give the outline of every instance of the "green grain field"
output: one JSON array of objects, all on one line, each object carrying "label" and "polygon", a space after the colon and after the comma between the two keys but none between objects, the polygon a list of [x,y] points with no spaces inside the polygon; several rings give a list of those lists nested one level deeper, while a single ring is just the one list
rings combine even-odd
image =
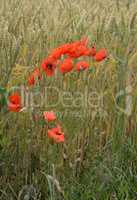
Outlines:
[{"label": "green grain field", "polygon": [[[137,0],[34,0],[0,0],[0,200],[137,200]],[[40,66],[42,60],[55,48],[63,44],[79,40],[84,37],[88,37],[89,41],[89,46],[96,45],[97,49],[103,48],[107,49],[108,57],[102,62],[96,63],[93,59],[87,58],[87,60],[90,64],[90,70],[79,73],[73,71],[63,76],[57,69],[55,76],[50,77],[46,77],[44,72],[42,81],[29,89],[26,82],[29,75],[33,70],[35,66]],[[65,142],[57,144],[50,140],[47,136],[48,126],[43,119],[43,111],[52,110],[56,113],[65,135]],[[16,88],[26,95],[26,90],[29,91],[28,100],[25,95],[24,106],[21,112],[16,113],[8,111],[3,98],[3,92],[10,94]]]}]

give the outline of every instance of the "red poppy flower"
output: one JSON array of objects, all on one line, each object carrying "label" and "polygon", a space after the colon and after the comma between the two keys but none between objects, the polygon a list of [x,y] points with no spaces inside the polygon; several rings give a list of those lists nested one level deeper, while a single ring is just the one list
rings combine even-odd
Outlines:
[{"label": "red poppy flower", "polygon": [[60,46],[57,48],[53,49],[53,50],[50,55],[51,58],[52,56],[52,58],[57,60],[61,58],[60,57],[63,55],[67,55],[66,54],[70,57],[77,58],[84,55],[87,51],[87,47],[86,47],[88,43],[88,39],[85,37],[80,40],[75,42],[69,43],[64,44]]},{"label": "red poppy flower", "polygon": [[52,111],[46,111],[42,114],[44,114],[45,121],[46,120],[49,122],[56,120],[56,116],[54,112]]},{"label": "red poppy flower", "polygon": [[60,66],[60,70],[62,74],[64,74],[71,71],[73,68],[73,60],[70,58],[66,58]]},{"label": "red poppy flower", "polygon": [[76,69],[77,71],[81,71],[85,70],[89,67],[89,63],[85,61],[79,61],[76,65]]},{"label": "red poppy flower", "polygon": [[41,80],[42,78],[42,76],[41,76],[39,68],[35,68],[31,75],[29,76],[28,81],[29,86],[31,86],[35,84],[36,79]]},{"label": "red poppy flower", "polygon": [[77,58],[84,55],[87,50],[87,46],[86,48],[88,41],[88,39],[86,38],[84,38],[79,41],[74,42],[70,43],[65,43],[67,44],[62,45],[59,47],[53,50],[53,52],[51,54],[52,57],[56,59],[58,59],[62,56],[60,55],[64,55],[66,54],[70,57]]},{"label": "red poppy flower", "polygon": [[68,51],[68,56],[74,58],[78,58],[82,56],[86,55],[88,50],[87,47],[83,46],[85,45],[78,44],[74,44],[73,46],[73,43],[69,52]]},{"label": "red poppy flower", "polygon": [[56,60],[51,57],[49,57],[43,61],[41,65],[43,70],[44,70],[47,76],[52,76],[54,73],[56,66]]},{"label": "red poppy flower", "polygon": [[103,60],[107,57],[107,52],[105,48],[100,49],[96,54],[94,58],[95,60],[95,61],[99,62]]},{"label": "red poppy flower", "polygon": [[71,47],[71,44],[69,43],[65,43],[67,44],[64,44],[59,47],[61,54],[61,55],[65,55],[66,54],[70,51]]},{"label": "red poppy flower", "polygon": [[94,46],[91,48],[87,49],[87,51],[85,51],[85,56],[95,56],[96,54],[96,47]]},{"label": "red poppy flower", "polygon": [[65,141],[65,137],[63,132],[61,131],[61,127],[59,126],[56,127],[48,130],[48,137],[55,141],[57,143],[61,143]]},{"label": "red poppy flower", "polygon": [[59,60],[60,59],[62,55],[64,55],[68,53],[71,47],[71,44],[67,43],[68,44],[64,44],[60,46],[57,48],[53,49],[53,50],[50,55],[50,57],[56,60]]},{"label": "red poppy flower", "polygon": [[71,43],[70,42],[70,47],[67,52],[67,55],[70,57],[74,58],[78,58],[84,55],[87,50],[87,46],[86,48],[87,44],[87,39],[83,38],[85,39],[82,39],[82,40]]},{"label": "red poppy flower", "polygon": [[9,99],[8,106],[9,111],[14,112],[19,112],[21,109],[21,97],[20,96],[17,92],[9,96],[8,101]]},{"label": "red poppy flower", "polygon": [[62,49],[59,47],[54,49],[53,50],[50,55],[50,57],[51,57],[55,60],[56,60],[60,59],[63,53],[62,54]]}]

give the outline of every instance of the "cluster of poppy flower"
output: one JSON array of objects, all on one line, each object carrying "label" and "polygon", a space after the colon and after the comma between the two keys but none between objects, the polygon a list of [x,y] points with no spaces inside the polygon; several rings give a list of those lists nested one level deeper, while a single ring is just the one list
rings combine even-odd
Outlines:
[{"label": "cluster of poppy flower", "polygon": [[[8,106],[9,111],[14,112],[19,112],[21,109],[21,98],[19,94],[19,93],[16,92],[9,96],[8,101],[9,99]],[[64,133],[62,132],[61,127],[58,123],[54,128],[48,129],[48,137],[52,139],[57,143],[60,143],[65,141]],[[45,111],[43,114],[45,120],[49,125],[51,122],[55,122],[57,118],[54,112],[52,111]]]},{"label": "cluster of poppy flower", "polygon": [[[89,64],[87,61],[83,60],[79,61],[75,64],[74,63],[74,59],[77,59],[81,57],[92,57],[96,62],[100,62],[106,58],[107,56],[107,52],[105,48],[103,48],[98,51],[97,51],[95,46],[94,46],[90,48],[88,46],[88,38],[84,38],[80,40],[75,42],[69,43],[67,43],[56,48],[52,50],[48,57],[43,60],[41,64],[41,69],[45,72],[46,76],[50,76],[54,75],[55,70],[58,66],[60,73],[65,74],[73,70],[74,67],[77,72],[83,71],[89,68]],[[16,92],[16,93],[11,94],[8,99],[8,107],[9,111],[15,112],[19,112],[21,109],[21,99],[20,95]],[[54,141],[59,142],[64,142],[64,134],[61,130],[61,128],[58,124],[57,126],[53,128],[48,130],[48,137],[53,139]],[[28,85],[30,86],[34,86],[36,82],[36,80],[42,80],[42,76],[41,71],[39,67],[36,67],[32,73],[30,75],[28,79]],[[44,117],[47,122],[55,121],[56,119],[55,113],[52,111],[50,112],[44,112]],[[62,58],[63,56],[64,60],[62,62]]]},{"label": "cluster of poppy flower", "polygon": [[[79,72],[82,71],[83,71],[89,68],[89,64],[87,61],[83,60],[79,61],[75,64],[74,65],[74,60],[79,58],[82,57],[91,57],[97,62],[99,62],[103,60],[107,57],[107,52],[105,48],[103,48],[98,51],[97,51],[95,46],[88,48],[88,40],[89,39],[85,38],[75,42],[69,43],[67,43],[56,48],[52,50],[48,57],[43,60],[41,64],[41,67],[44,72],[45,72],[46,76],[50,76],[54,75],[55,70],[58,66],[60,72],[63,74],[65,74],[71,71],[75,68],[75,70]],[[33,86],[35,83],[36,79],[41,80],[42,78],[41,72],[39,68],[37,67],[36,67],[28,79],[28,84],[29,86]],[[62,62],[62,58],[63,56],[64,60]]]},{"label": "cluster of poppy flower", "polygon": [[[54,128],[48,129],[48,137],[55,141],[56,143],[60,143],[65,141],[65,137],[64,134],[61,129],[61,126],[57,124]],[[46,122],[51,123],[51,122],[55,122],[57,118],[56,117],[55,113],[52,111],[46,111],[42,114],[44,115],[44,120],[45,118]]]}]

